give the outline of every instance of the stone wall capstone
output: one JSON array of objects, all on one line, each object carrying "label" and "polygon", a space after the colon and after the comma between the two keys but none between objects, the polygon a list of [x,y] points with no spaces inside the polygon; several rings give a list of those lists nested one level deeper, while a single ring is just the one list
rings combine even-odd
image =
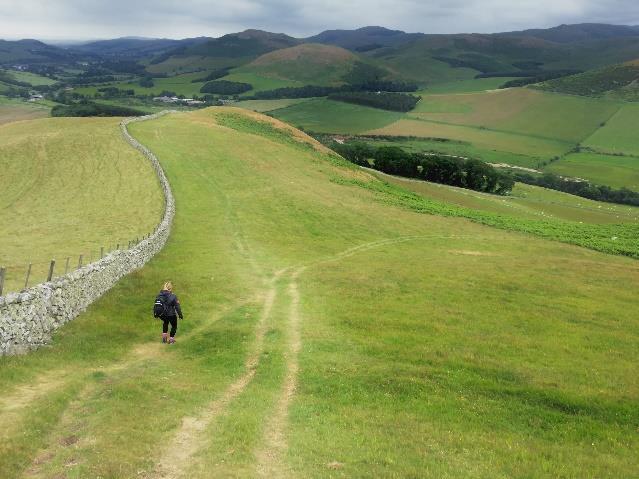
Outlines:
[{"label": "stone wall capstone", "polygon": [[142,153],[151,163],[157,175],[162,188],[165,202],[163,218],[151,235],[127,250],[117,250],[99,260],[49,282],[38,285],[18,293],[13,293],[0,297],[0,355],[8,355],[25,353],[47,343],[56,329],[76,317],[124,276],[141,267],[158,252],[162,249],[169,236],[172,222],[175,212],[175,202],[167,179],[155,155],[131,136],[127,129],[127,125],[134,122],[154,119],[174,111],[164,111],[156,114],[126,119],[119,124],[125,140]]}]

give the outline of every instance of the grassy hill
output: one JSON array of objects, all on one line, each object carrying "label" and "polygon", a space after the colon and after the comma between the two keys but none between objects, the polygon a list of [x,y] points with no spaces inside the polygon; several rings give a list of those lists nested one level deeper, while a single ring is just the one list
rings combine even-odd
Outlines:
[{"label": "grassy hill", "polygon": [[46,277],[50,259],[57,259],[57,273],[64,272],[66,258],[71,257],[70,264],[72,268],[78,264],[78,255],[83,254],[86,262],[99,256],[101,246],[107,251],[150,232],[159,221],[163,205],[162,195],[151,167],[146,160],[121,139],[117,119],[46,119],[0,125],[0,187],[3,192],[0,204],[3,213],[0,218],[0,265],[8,267],[6,292],[23,289],[27,264],[33,263],[31,283],[42,282]]},{"label": "grassy hill", "polygon": [[28,39],[15,41],[0,40],[0,65],[6,65],[28,63],[56,63],[63,64],[70,63],[79,58],[78,55],[61,48],[43,43],[37,40]]},{"label": "grassy hill", "polygon": [[240,66],[268,52],[297,45],[300,41],[283,34],[278,34],[256,30],[248,30],[238,33],[225,35],[219,38],[209,39],[191,44],[182,45],[159,56],[155,57],[146,68],[152,72],[168,72],[187,69],[194,70],[201,68],[224,68]]},{"label": "grassy hill", "polygon": [[260,76],[295,81],[306,84],[330,85],[343,83],[343,77],[351,71],[358,57],[349,51],[338,47],[316,44],[303,44],[292,47],[274,51],[261,56],[245,66],[235,70],[235,73],[243,72],[256,74]]},{"label": "grassy hill", "polygon": [[639,100],[639,61],[625,63],[566,77],[556,79],[541,83],[537,87],[545,90],[576,95],[599,97],[605,96],[629,100]]},{"label": "grassy hill", "polygon": [[[1,477],[51,477],[62,472],[80,477],[336,477],[495,477],[577,477],[586,470],[595,477],[628,477],[637,470],[637,388],[633,365],[639,360],[635,338],[639,332],[634,293],[639,284],[636,261],[471,222],[456,215],[466,209],[433,201],[386,184],[344,163],[298,133],[266,118],[231,109],[209,109],[133,125],[132,133],[156,153],[166,170],[178,203],[174,229],[166,248],[143,269],[129,276],[81,316],[58,333],[52,346],[25,357],[0,358],[0,426]],[[167,277],[174,281],[185,312],[175,347],[159,345],[159,325],[150,318],[149,302]],[[624,227],[522,219],[527,224],[556,233],[573,231],[609,244],[612,230],[625,242]]]}]

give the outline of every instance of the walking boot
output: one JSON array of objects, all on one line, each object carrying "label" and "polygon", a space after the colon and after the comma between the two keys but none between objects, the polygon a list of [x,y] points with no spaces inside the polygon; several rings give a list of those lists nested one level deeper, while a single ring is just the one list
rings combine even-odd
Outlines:
[{"label": "walking boot", "polygon": [[167,343],[167,339],[168,335],[167,333],[163,333],[162,336],[162,343]]},{"label": "walking boot", "polygon": [[174,337],[170,337],[169,340],[169,344],[173,344],[175,343],[175,339]]}]

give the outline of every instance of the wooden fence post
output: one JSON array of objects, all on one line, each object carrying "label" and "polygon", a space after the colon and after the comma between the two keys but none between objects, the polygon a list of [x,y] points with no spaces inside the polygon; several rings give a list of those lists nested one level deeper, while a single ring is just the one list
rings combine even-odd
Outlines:
[{"label": "wooden fence post", "polygon": [[28,284],[32,268],[32,264],[30,263],[29,263],[26,275],[24,289],[26,289],[28,288]]},{"label": "wooden fence post", "polygon": [[120,249],[120,245],[121,244],[117,243],[116,248],[116,250],[119,250]]},{"label": "wooden fence post", "polygon": [[6,275],[6,271],[5,267],[0,267],[0,296],[2,295],[3,291],[5,276]]},{"label": "wooden fence post", "polygon": [[52,280],[55,264],[55,259],[52,259],[50,265],[49,270],[47,278],[47,282],[49,282]]},{"label": "wooden fence post", "polygon": [[100,258],[101,260],[104,256],[104,247],[101,247],[100,252]]},{"label": "wooden fence post", "polygon": [[67,274],[69,269],[70,257],[67,257],[65,267],[65,275]]},{"label": "wooden fence post", "polygon": [[80,269],[82,266],[83,259],[83,255],[81,254],[79,255],[78,268],[76,269]]}]

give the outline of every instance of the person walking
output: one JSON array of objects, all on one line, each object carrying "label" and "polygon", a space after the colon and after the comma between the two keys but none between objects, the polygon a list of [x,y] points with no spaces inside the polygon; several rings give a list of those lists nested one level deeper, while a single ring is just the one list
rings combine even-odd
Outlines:
[{"label": "person walking", "polygon": [[[177,318],[184,319],[179,300],[173,292],[173,286],[171,282],[167,281],[157,297],[154,309],[153,311],[160,310],[159,318],[163,321],[162,343],[166,343],[173,344],[175,343],[175,336],[177,329]],[[170,336],[168,333],[168,329],[169,323],[171,327]]]}]

